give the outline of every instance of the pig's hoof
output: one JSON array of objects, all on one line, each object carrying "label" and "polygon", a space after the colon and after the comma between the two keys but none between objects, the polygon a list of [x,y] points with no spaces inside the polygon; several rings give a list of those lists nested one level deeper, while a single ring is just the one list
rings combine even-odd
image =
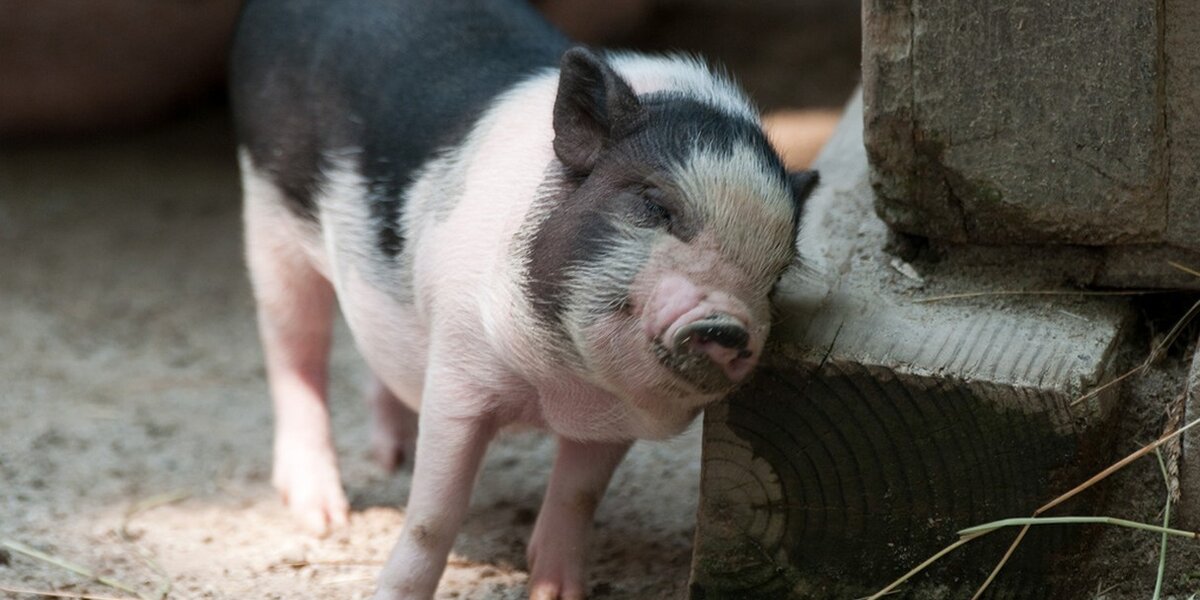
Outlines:
[{"label": "pig's hoof", "polygon": [[555,551],[551,548],[539,548],[540,544],[531,544],[527,557],[531,574],[529,580],[530,600],[581,600],[585,599],[581,563],[578,557],[573,557],[570,552]]},{"label": "pig's hoof", "polygon": [[371,423],[371,453],[375,462],[387,472],[394,472],[407,461],[413,461],[416,447],[418,415],[393,395],[382,383],[376,380],[369,402],[373,409],[374,418]]},{"label": "pig's hoof", "polygon": [[561,583],[550,581],[533,581],[530,587],[530,600],[584,600],[585,597],[581,586],[577,583],[569,586]]},{"label": "pig's hoof", "polygon": [[384,470],[388,472],[394,472],[412,458],[415,444],[409,440],[401,439],[385,435],[377,435],[372,438],[371,449],[371,454],[374,461]]},{"label": "pig's hoof", "polygon": [[306,489],[310,486],[294,486],[289,490],[281,490],[281,495],[291,511],[300,521],[305,529],[319,536],[325,536],[334,528],[348,524],[349,505],[340,486],[330,489]]},{"label": "pig's hoof", "polygon": [[348,521],[349,511],[349,504],[345,496],[336,467],[330,473],[328,468],[289,469],[277,464],[273,481],[283,500],[305,529],[319,536],[326,536],[331,529],[345,525]]}]

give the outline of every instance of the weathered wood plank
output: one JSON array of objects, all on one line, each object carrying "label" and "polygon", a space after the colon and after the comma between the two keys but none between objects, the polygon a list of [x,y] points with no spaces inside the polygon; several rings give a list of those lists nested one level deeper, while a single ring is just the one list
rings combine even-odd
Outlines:
[{"label": "weathered wood plank", "polygon": [[1077,269],[1078,282],[1102,285],[1200,288],[1200,283],[1171,269],[1165,261],[1200,257],[1200,47],[1200,4],[1190,0],[1140,0],[1079,5],[1025,0],[985,5],[941,0],[865,0],[863,66],[867,148],[879,215],[897,230],[950,244],[1043,245],[1047,253],[1060,251],[1063,244],[1093,248]]},{"label": "weathered wood plank", "polygon": [[1190,0],[1164,0],[1164,9],[1169,17],[1165,22],[1164,47],[1166,54],[1166,116],[1169,139],[1168,235],[1169,241],[1179,246],[1200,250],[1200,43],[1200,3]]},{"label": "weathered wood plank", "polygon": [[[881,208],[893,224],[907,231],[949,239],[982,243],[1041,242],[1090,244],[1159,241],[1166,228],[1165,143],[1160,79],[1165,68],[1159,46],[1163,15],[1155,1],[1093,3],[1087,6],[1029,1],[1008,2],[985,8],[977,4],[936,0],[901,0],[886,10],[864,12],[865,22],[875,37],[865,37],[866,53],[896,55],[892,63],[910,65],[908,70],[889,70],[873,86],[881,97],[893,98],[895,118],[908,117],[908,129],[891,127],[897,136],[868,136],[873,158],[915,152],[909,172],[893,172],[890,163],[876,162],[881,177],[912,179],[907,190],[881,187]],[[894,13],[908,13],[908,22],[892,18]],[[947,215],[956,215],[956,223],[939,223]]]},{"label": "weathered wood plank", "polygon": [[[864,38],[867,53],[896,55],[895,64],[908,64],[911,69],[883,72],[887,79],[872,83],[880,95],[903,105],[893,112],[909,118],[909,131],[892,128],[899,136],[868,137],[873,156],[915,153],[911,170],[893,174],[889,163],[875,163],[882,176],[912,179],[909,194],[881,187],[881,207],[897,227],[924,235],[980,243],[1042,242],[1091,244],[1160,241],[1166,228],[1165,143],[1160,79],[1165,75],[1159,35],[1165,17],[1156,0],[1078,4],[1022,0],[986,5],[942,0],[900,0],[884,11],[864,11],[866,27],[877,36]],[[956,213],[958,229],[932,228],[931,220]],[[895,13],[908,13],[908,22],[892,18]]]}]

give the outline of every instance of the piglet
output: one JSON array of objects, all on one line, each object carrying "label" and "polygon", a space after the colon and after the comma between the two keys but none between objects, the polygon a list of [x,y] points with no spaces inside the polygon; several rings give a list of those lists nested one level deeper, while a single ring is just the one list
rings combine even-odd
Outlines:
[{"label": "piglet", "polygon": [[298,518],[317,532],[346,522],[347,514],[326,404],[327,359],[335,300],[374,376],[372,448],[387,468],[412,458],[414,471],[404,527],[379,579],[376,599],[432,598],[465,513],[485,449],[499,428],[515,423],[543,427],[557,436],[558,453],[528,549],[531,595],[536,599],[583,598],[585,554],[594,511],[615,469],[634,439],[665,439],[683,430],[703,408],[744,382],[759,360],[771,323],[770,296],[793,261],[803,201],[818,180],[814,172],[788,173],[765,138],[755,109],[735,86],[694,58],[599,52],[572,45],[522,0],[250,0],[243,9],[232,52],[231,89],[243,185],[246,251],[276,419],[273,482]]}]

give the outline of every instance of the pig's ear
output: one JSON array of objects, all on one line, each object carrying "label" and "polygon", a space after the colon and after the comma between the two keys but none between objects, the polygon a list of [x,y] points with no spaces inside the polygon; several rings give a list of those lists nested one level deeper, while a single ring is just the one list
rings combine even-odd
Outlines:
[{"label": "pig's ear", "polygon": [[641,108],[633,89],[600,57],[584,47],[575,47],[566,51],[562,57],[560,78],[553,112],[554,150],[559,160],[572,170],[579,173],[587,173],[591,171],[600,152],[610,140],[620,135],[624,129],[637,120]]},{"label": "pig's ear", "polygon": [[811,170],[807,170],[789,173],[789,178],[793,193],[793,197],[797,207],[801,209],[812,192],[819,183],[819,172]]}]

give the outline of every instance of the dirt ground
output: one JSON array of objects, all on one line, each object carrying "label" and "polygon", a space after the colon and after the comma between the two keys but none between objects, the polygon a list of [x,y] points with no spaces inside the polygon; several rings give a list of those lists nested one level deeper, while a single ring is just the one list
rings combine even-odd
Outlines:
[{"label": "dirt ground", "polygon": [[[1056,588],[1077,593],[1074,597],[1091,600],[1133,600],[1153,597],[1160,556],[1160,535],[1118,527],[1091,526],[1082,530],[1078,556],[1061,556],[1054,569]],[[1168,406],[1179,401],[1192,351],[1198,350],[1194,341],[1200,333],[1199,323],[1192,323],[1167,355],[1148,371],[1129,380],[1122,390],[1122,404],[1113,433],[1113,462],[1164,435]],[[1167,492],[1162,472],[1153,453],[1138,460],[1082,495],[1095,505],[1095,514],[1161,525]],[[1168,540],[1161,597],[1165,599],[1192,600],[1200,597],[1200,542],[1174,536]],[[1124,362],[1131,368],[1145,360],[1153,343],[1182,316],[1182,310],[1197,300],[1192,294],[1172,300],[1174,307],[1142,304],[1142,330],[1127,347]],[[1171,527],[1191,530],[1200,529],[1200,502],[1186,495],[1171,506]],[[1198,469],[1185,463],[1179,468],[1190,469],[1193,478]],[[1170,446],[1165,446],[1164,455],[1171,456]],[[1186,418],[1193,421],[1200,415],[1190,414]]]},{"label": "dirt ground", "polygon": [[[366,373],[342,327],[333,354],[331,403],[344,479],[354,509],[350,525],[321,540],[301,532],[269,487],[271,415],[241,251],[237,181],[228,121],[220,109],[208,109],[168,126],[140,134],[81,140],[27,141],[0,147],[0,540],[19,542],[155,597],[165,590],[171,598],[365,598],[403,520],[410,473],[384,474],[367,458]],[[680,598],[686,593],[699,475],[699,424],[671,442],[637,445],[617,474],[599,513],[592,554],[590,598]],[[523,598],[524,553],[552,457],[552,443],[540,433],[509,434],[492,446],[438,598]],[[753,68],[752,54],[780,55],[789,45],[762,35],[725,59],[769,108],[817,108],[811,124],[801,112],[784,115],[802,162],[820,143],[857,78],[857,15],[826,0],[785,20],[766,18],[778,29],[798,21],[815,34],[792,37],[792,62]],[[21,589],[132,597],[127,593],[14,551],[0,551],[0,597],[31,597]],[[703,10],[721,12],[708,4],[700,13],[673,8],[660,16],[635,45],[703,50]],[[737,33],[726,23],[707,39]]]},{"label": "dirt ground", "polygon": [[[84,566],[151,597],[233,599],[309,598],[319,600],[369,597],[378,568],[401,528],[410,475],[385,475],[368,460],[364,367],[340,328],[333,357],[331,401],[345,483],[354,508],[350,525],[321,540],[302,532],[270,489],[270,410],[241,253],[237,183],[227,116],[212,107],[155,131],[106,138],[0,143],[0,537]],[[802,3],[761,2],[759,13],[738,12],[741,3],[669,2],[625,46],[698,50],[727,64],[767,110],[794,109],[772,117],[797,164],[810,158],[857,79],[858,19],[850,1],[818,0]],[[592,599],[671,599],[685,597],[699,484],[699,425],[669,443],[638,444],[618,472],[599,511],[589,589]],[[531,531],[552,456],[551,441],[534,431],[504,436],[491,449],[438,598],[524,598],[524,544]],[[1070,599],[1117,600],[1150,598],[1159,540],[1143,532],[1095,526],[1084,536],[1077,555],[1058,557],[1056,584]],[[1113,444],[1116,457],[1160,435],[1163,405],[1178,391],[1186,352],[1181,346],[1154,373],[1131,382]],[[17,589],[134,597],[69,570],[0,548],[0,598],[31,598]],[[1145,521],[1160,519],[1162,481],[1153,459],[1143,459],[1094,489],[1099,513]],[[1171,540],[1164,597],[1184,600],[1200,591],[1200,544]],[[1134,348],[1130,364],[1145,356]]]},{"label": "dirt ground", "polygon": [[[248,285],[242,268],[237,185],[226,121],[218,115],[136,138],[32,147],[4,155],[0,168],[0,279],[4,289],[0,306],[0,536],[86,566],[148,593],[171,581],[173,598],[352,598],[369,596],[376,572],[399,531],[410,474],[384,475],[367,457],[366,411],[361,400],[367,375],[342,329],[333,356],[332,409],[345,480],[354,509],[351,525],[322,540],[301,533],[269,487],[270,416]],[[686,585],[698,482],[698,426],[670,443],[638,445],[618,474],[599,512],[592,596],[619,598],[679,597]],[[506,436],[491,451],[439,597],[517,598],[523,595],[525,547],[554,450],[547,437],[529,432]],[[10,551],[0,561],[0,583],[3,587],[102,592],[104,587]]]}]

